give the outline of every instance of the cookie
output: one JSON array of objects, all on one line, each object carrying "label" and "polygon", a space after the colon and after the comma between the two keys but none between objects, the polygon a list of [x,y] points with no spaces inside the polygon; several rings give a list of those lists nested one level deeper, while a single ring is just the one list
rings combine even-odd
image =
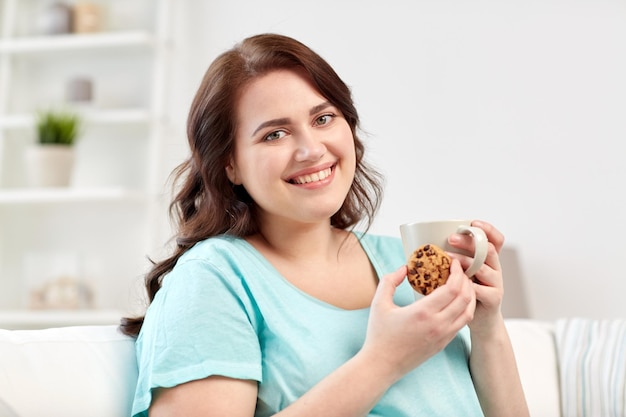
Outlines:
[{"label": "cookie", "polygon": [[424,295],[428,295],[437,288],[445,284],[450,274],[450,270],[451,260],[444,250],[433,244],[427,244],[419,247],[413,252],[407,264],[408,270],[408,280],[412,287],[418,292]]}]

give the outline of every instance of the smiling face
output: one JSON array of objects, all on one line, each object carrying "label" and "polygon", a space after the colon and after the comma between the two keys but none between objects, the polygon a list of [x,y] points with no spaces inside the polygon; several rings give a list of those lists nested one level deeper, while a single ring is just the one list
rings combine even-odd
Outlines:
[{"label": "smiling face", "polygon": [[293,70],[276,70],[257,78],[244,88],[237,103],[237,126],[234,155],[226,171],[231,182],[243,186],[256,203],[261,222],[274,221],[302,223],[329,222],[330,217],[342,206],[354,178],[356,161],[354,141],[350,127],[339,110],[331,104],[315,89],[306,76]]}]

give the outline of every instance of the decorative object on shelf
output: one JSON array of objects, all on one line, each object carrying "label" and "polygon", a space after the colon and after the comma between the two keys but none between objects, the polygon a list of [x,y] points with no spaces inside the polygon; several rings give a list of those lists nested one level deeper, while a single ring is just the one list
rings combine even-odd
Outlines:
[{"label": "decorative object on shelf", "polygon": [[83,255],[73,252],[45,251],[43,252],[29,252],[24,258],[25,288],[25,301],[28,308],[33,310],[54,309],[72,310],[77,309],[89,309],[94,307],[94,292],[92,288],[83,277],[85,273],[86,263]]},{"label": "decorative object on shelf", "polygon": [[41,145],[48,145],[50,144],[72,146],[78,136],[80,125],[80,117],[76,114],[70,112],[54,111],[46,111],[38,113],[37,125],[38,143]]},{"label": "decorative object on shelf", "polygon": [[91,33],[98,32],[101,28],[101,15],[100,8],[94,3],[86,1],[81,1],[73,6],[72,32],[77,33]]},{"label": "decorative object on shelf", "polygon": [[76,77],[69,80],[66,85],[66,100],[71,103],[76,104],[87,104],[91,102],[93,98],[93,84],[90,78],[83,77]]},{"label": "decorative object on shelf", "polygon": [[46,282],[41,286],[30,290],[30,309],[84,309],[93,307],[93,294],[90,288],[83,282],[69,276],[62,276],[54,280]]},{"label": "decorative object on shelf", "polygon": [[40,13],[37,23],[38,31],[43,35],[66,34],[71,33],[72,27],[72,8],[68,5],[62,2],[55,2],[45,7]]},{"label": "decorative object on shelf", "polygon": [[69,185],[74,162],[74,144],[79,132],[81,121],[80,117],[76,114],[64,112],[47,111],[38,114],[37,123],[37,143],[26,150],[25,159],[29,185],[36,187],[64,187]]}]

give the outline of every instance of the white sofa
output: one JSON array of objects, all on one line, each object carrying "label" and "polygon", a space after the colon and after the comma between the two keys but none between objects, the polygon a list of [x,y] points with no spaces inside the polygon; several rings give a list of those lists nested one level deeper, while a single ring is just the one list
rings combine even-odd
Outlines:
[{"label": "white sofa", "polygon": [[[99,325],[35,330],[0,330],[0,417],[57,417],[89,416],[94,417],[129,417],[137,370],[133,340],[121,334],[114,325]],[[561,415],[559,376],[559,363],[555,344],[554,323],[522,319],[508,319],[507,324],[514,346],[523,384],[532,417],[557,417]]]}]

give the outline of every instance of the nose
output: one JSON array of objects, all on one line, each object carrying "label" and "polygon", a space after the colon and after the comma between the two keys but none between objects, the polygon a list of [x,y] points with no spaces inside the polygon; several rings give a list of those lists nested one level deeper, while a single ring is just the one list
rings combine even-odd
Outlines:
[{"label": "nose", "polygon": [[295,160],[299,162],[312,161],[316,161],[322,158],[325,154],[327,150],[325,145],[321,141],[316,138],[314,134],[306,133],[299,136],[297,140],[297,147],[295,151]]}]

